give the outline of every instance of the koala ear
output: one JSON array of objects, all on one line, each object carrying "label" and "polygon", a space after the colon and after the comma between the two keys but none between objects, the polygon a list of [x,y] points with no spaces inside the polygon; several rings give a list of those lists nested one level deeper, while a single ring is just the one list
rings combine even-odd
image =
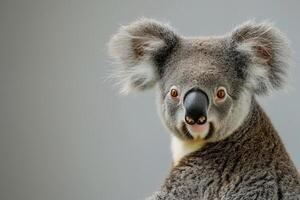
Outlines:
[{"label": "koala ear", "polygon": [[162,66],[165,58],[169,55],[176,44],[178,39],[177,35],[174,33],[168,25],[160,23],[156,21],[147,19],[141,19],[127,26],[122,26],[117,34],[113,36],[109,43],[109,51],[112,57],[118,61],[122,65],[122,69],[117,69],[116,74],[122,87],[121,92],[126,93],[130,92],[132,90],[141,90],[152,87],[160,77],[163,71]]},{"label": "koala ear", "polygon": [[253,90],[257,94],[267,94],[270,90],[280,88],[282,85],[283,81],[287,68],[289,64],[290,52],[287,40],[279,30],[268,23],[256,23],[252,21],[248,21],[235,29],[232,34],[232,39],[236,47],[236,50],[246,56],[247,60],[247,66],[245,70],[247,79],[246,83],[246,87]]}]

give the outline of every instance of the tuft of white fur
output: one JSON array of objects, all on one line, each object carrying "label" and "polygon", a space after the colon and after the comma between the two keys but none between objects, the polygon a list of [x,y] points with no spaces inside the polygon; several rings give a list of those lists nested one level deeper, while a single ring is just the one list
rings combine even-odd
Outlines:
[{"label": "tuft of white fur", "polygon": [[[155,39],[152,41],[149,40],[149,38],[143,38],[130,35],[131,34],[126,31],[126,27],[121,27],[119,33],[114,36],[110,41],[108,47],[109,45],[109,53],[113,59],[115,59],[118,65],[122,65],[122,68],[117,68],[113,71],[112,75],[113,79],[117,81],[116,84],[120,86],[121,90],[120,89],[121,94],[127,94],[134,89],[136,89],[132,84],[132,78],[137,77],[144,77],[144,82],[141,84],[146,84],[146,81],[155,82],[156,78],[155,72],[153,68],[151,61],[147,52],[153,51],[159,48],[163,45],[162,41]],[[138,60],[134,58],[132,47],[132,38],[144,40],[147,47],[144,48],[145,54],[142,59]]]},{"label": "tuft of white fur", "polygon": [[149,86],[147,87],[150,87],[155,84],[156,78],[156,73],[153,67],[152,66],[151,61],[144,61],[134,66],[130,69],[125,70],[117,72],[116,72],[119,76],[119,81],[121,82],[117,83],[121,86],[121,94],[127,94],[131,91],[138,88],[131,83],[135,80],[135,77],[140,79],[140,80],[144,79],[143,80],[140,84],[140,85],[144,85],[148,84]]},{"label": "tuft of white fur", "polygon": [[[117,81],[116,83],[121,86],[121,93],[126,94],[133,90],[140,90],[154,85],[157,79],[157,74],[152,59],[154,52],[158,51],[164,47],[166,43],[163,37],[168,32],[173,33],[169,25],[158,22],[154,20],[146,19],[141,19],[127,26],[121,26],[117,34],[112,37],[108,45],[109,55],[121,66],[114,70],[112,77]],[[141,54],[137,55],[136,50],[141,50]],[[139,77],[142,80],[138,80]]]},{"label": "tuft of white fur", "polygon": [[174,166],[176,166],[180,161],[183,157],[193,152],[198,150],[205,145],[205,141],[200,139],[194,140],[189,141],[189,140],[186,141],[179,138],[173,135],[171,137],[171,149],[173,161]]},{"label": "tuft of white fur", "polygon": [[[247,87],[258,94],[264,94],[274,89],[281,88],[281,87],[285,81],[286,73],[287,69],[290,65],[290,56],[291,52],[289,46],[289,42],[281,31],[268,22],[257,23],[254,21],[249,21],[244,23],[233,31],[233,37],[237,42],[237,50],[249,56],[250,62],[248,69],[248,81],[245,87]],[[259,47],[266,49],[266,53],[270,53],[270,58],[271,59],[267,60],[257,55],[257,48]]]},{"label": "tuft of white fur", "polygon": [[134,57],[134,53],[132,47],[132,42],[134,39],[139,40],[143,43],[143,48],[145,52],[145,54],[142,59],[144,60],[149,58],[149,54],[147,54],[147,53],[160,49],[165,44],[163,40],[153,37],[142,36],[138,36],[132,35],[129,31],[130,26],[122,26],[117,34],[113,36],[108,45],[109,53],[113,59],[117,60],[119,63],[127,65],[133,65],[137,63],[139,61]]}]

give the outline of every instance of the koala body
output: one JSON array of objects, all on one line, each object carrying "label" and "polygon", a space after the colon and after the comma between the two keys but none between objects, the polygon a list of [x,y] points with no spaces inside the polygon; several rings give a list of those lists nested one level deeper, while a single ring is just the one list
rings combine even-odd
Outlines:
[{"label": "koala body", "polygon": [[273,89],[280,89],[288,65],[289,49],[286,41],[279,30],[267,23],[246,22],[229,33],[222,36],[204,37],[183,37],[174,32],[171,27],[153,20],[143,19],[121,28],[119,32],[111,39],[109,46],[111,55],[121,63],[122,67],[118,69],[116,75],[125,93],[134,90],[143,90],[157,85],[158,91],[158,105],[162,120],[172,134],[172,142],[173,166],[160,191],[156,192],[150,199],[198,199],[205,200],[224,199],[300,199],[300,178],[296,168],[287,153],[276,131],[268,118],[256,101],[255,96],[267,94]]}]

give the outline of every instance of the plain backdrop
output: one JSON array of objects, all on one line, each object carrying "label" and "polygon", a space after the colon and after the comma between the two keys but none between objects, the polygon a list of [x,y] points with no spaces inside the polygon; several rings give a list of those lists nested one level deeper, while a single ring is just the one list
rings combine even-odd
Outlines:
[{"label": "plain backdrop", "polygon": [[259,21],[267,19],[275,23],[290,39],[293,52],[294,67],[290,69],[289,85],[286,90],[274,93],[271,97],[260,98],[264,108],[270,116],[295,164],[300,167],[299,145],[300,139],[299,125],[300,111],[299,101],[300,95],[300,28],[299,24],[300,14],[300,1],[263,1],[259,0],[243,1],[216,1],[212,0],[202,1],[163,1],[87,0],[83,1],[51,0],[1,0],[0,5],[0,200],[112,200],[117,199],[127,200],[142,199],[158,189],[170,169],[171,156],[170,151],[169,133],[162,125],[156,111],[154,90],[125,97],[119,95],[117,90],[110,81],[105,81],[112,66],[108,56],[106,44],[121,24],[126,24],[143,16],[169,22],[181,34],[188,36],[224,34],[245,20],[252,19]]}]

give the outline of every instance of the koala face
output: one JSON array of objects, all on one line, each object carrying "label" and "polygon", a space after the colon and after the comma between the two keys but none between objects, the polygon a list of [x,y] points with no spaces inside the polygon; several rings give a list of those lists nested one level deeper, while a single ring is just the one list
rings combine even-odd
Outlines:
[{"label": "koala face", "polygon": [[158,95],[160,112],[165,125],[181,140],[194,140],[215,141],[223,139],[232,133],[239,127],[249,112],[252,100],[254,96],[268,93],[270,90],[278,88],[282,85],[284,73],[287,66],[289,52],[286,40],[278,30],[269,24],[263,23],[248,22],[238,27],[230,33],[220,37],[205,37],[191,38],[179,36],[167,25],[151,20],[144,19],[127,26],[121,27],[120,31],[112,39],[109,44],[111,55],[121,63],[123,68],[117,70],[117,77],[122,87],[122,92],[128,92],[132,90],[142,90],[157,85],[159,90]]},{"label": "koala face", "polygon": [[162,117],[168,128],[180,138],[184,140],[203,139],[201,140],[213,141],[221,139],[234,131],[248,112],[251,98],[251,94],[242,87],[243,79],[232,66],[243,65],[247,62],[247,58],[242,55],[235,55],[239,57],[237,62],[232,56],[237,53],[232,50],[224,40],[219,38],[206,38],[200,39],[186,38],[180,42],[180,47],[174,50],[165,63],[165,71],[162,77],[158,82],[160,91],[158,106],[159,105]]}]

